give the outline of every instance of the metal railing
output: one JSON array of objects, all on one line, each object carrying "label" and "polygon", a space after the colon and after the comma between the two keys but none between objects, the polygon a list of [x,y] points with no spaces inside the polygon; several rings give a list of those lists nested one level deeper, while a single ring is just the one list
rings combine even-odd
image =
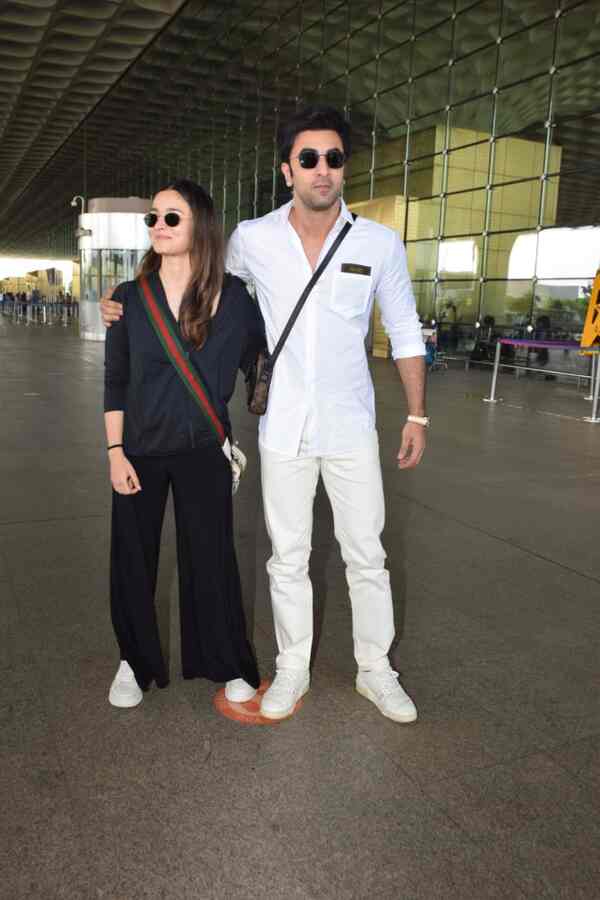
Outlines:
[{"label": "metal railing", "polygon": [[598,412],[600,397],[600,367],[598,356],[600,348],[586,351],[591,355],[591,371],[589,376],[581,373],[555,370],[526,365],[502,362],[501,355],[502,345],[525,346],[532,348],[552,348],[570,351],[582,352],[580,345],[573,341],[551,341],[503,338],[497,341],[494,360],[491,386],[489,396],[483,398],[483,402],[494,404],[502,400],[497,395],[497,383],[499,371],[501,367],[514,370],[516,377],[522,371],[529,371],[558,376],[575,378],[590,382],[590,393],[584,398],[592,401],[592,412],[591,416],[582,417],[584,421],[595,424],[600,423]]},{"label": "metal railing", "polygon": [[24,301],[18,298],[5,298],[0,303],[1,314],[13,323],[28,326],[56,326],[67,327],[76,323],[79,317],[79,303],[75,300],[68,301],[59,298],[43,297],[37,300],[28,299]]}]

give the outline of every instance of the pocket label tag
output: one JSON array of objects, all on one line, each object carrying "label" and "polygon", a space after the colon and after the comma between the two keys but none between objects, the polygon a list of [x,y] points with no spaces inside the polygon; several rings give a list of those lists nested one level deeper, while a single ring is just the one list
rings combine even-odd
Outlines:
[{"label": "pocket label tag", "polygon": [[371,267],[359,264],[351,263],[342,263],[341,268],[341,272],[347,273],[367,276],[371,275]]}]

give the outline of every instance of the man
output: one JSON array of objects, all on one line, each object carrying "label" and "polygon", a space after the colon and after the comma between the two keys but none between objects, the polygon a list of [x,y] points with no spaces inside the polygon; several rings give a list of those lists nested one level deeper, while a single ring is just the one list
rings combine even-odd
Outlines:
[{"label": "man", "polygon": [[[418,712],[392,670],[387,656],[394,637],[393,610],[390,583],[380,538],[384,523],[384,500],[375,420],[374,395],[364,347],[373,301],[376,295],[407,400],[409,416],[403,428],[397,466],[404,470],[418,465],[424,450],[426,428],[424,347],[407,270],[404,247],[395,231],[359,216],[315,286],[275,366],[267,413],[260,421],[259,441],[264,512],[273,552],[267,564],[278,650],[275,679],[263,698],[261,712],[267,719],[285,718],[310,687],[309,665],[313,636],[313,597],[308,573],[315,493],[320,474],[332,506],[336,536],[344,559],[352,608],[354,648],[358,669],[355,688],[389,718],[399,722],[415,722]],[[350,126],[335,109],[314,106],[299,113],[282,126],[278,135],[283,177],[293,193],[292,201],[259,219],[241,222],[231,237],[227,257],[227,269],[254,286],[264,320],[270,350],[274,346],[300,294],[345,223],[353,219],[341,197],[345,162],[351,151]],[[108,325],[114,308],[103,298],[103,317]]]}]

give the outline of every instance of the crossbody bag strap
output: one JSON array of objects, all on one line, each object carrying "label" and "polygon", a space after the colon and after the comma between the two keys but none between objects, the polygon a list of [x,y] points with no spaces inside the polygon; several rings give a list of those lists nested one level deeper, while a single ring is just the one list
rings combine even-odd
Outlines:
[{"label": "crossbody bag strap", "polygon": [[137,290],[150,322],[167,355],[184,384],[200,409],[218,440],[220,445],[225,444],[226,436],[224,428],[209,398],[209,392],[196,368],[191,363],[186,352],[183,347],[175,330],[163,313],[149,281],[145,276],[140,276],[136,281]]},{"label": "crossbody bag strap", "polygon": [[290,316],[268,360],[268,366],[272,369],[276,360],[280,353],[302,309],[312,290],[351,228],[357,216],[352,212],[353,222],[346,222],[324,258],[312,275]]}]

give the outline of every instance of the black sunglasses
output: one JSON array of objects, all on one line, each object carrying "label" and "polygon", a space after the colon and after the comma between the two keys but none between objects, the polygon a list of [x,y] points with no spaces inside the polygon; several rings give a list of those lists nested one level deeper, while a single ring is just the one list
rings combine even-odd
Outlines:
[{"label": "black sunglasses", "polygon": [[[166,225],[171,228],[175,227],[181,222],[181,216],[175,212],[168,212],[163,216],[165,224]],[[150,212],[144,215],[144,222],[148,228],[152,228],[158,223],[159,215],[153,212]]]},{"label": "black sunglasses", "polygon": [[300,152],[294,159],[298,159],[301,167],[305,169],[312,169],[317,166],[320,158],[324,157],[329,168],[334,169],[339,169],[343,167],[346,159],[345,153],[341,150],[337,148],[330,149],[325,153],[319,153],[316,149],[308,148],[304,148]]}]

